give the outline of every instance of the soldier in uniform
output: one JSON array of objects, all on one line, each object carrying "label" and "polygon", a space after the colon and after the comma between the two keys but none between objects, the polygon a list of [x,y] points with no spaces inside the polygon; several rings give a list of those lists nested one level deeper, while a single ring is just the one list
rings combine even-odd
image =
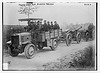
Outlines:
[{"label": "soldier in uniform", "polygon": [[45,31],[47,31],[47,25],[46,20],[44,20],[43,29]]},{"label": "soldier in uniform", "polygon": [[37,23],[36,27],[37,25],[36,29],[39,29],[40,23],[41,22],[37,21]]},{"label": "soldier in uniform", "polygon": [[36,23],[31,21],[28,21],[28,31],[33,31],[37,29]]},{"label": "soldier in uniform", "polygon": [[29,19],[28,24],[27,31],[30,31],[32,29],[30,20]]},{"label": "soldier in uniform", "polygon": [[39,21],[39,30],[43,29],[42,28],[42,23],[43,22]]},{"label": "soldier in uniform", "polygon": [[49,21],[47,22],[48,26],[47,29],[50,30],[51,28]]},{"label": "soldier in uniform", "polygon": [[59,29],[60,28],[56,21],[54,21],[54,27],[55,29]]},{"label": "soldier in uniform", "polygon": [[33,31],[37,29],[37,27],[35,23],[36,22],[31,22],[31,25],[32,29],[31,30]]},{"label": "soldier in uniform", "polygon": [[55,28],[53,26],[53,22],[51,20],[51,29]]}]

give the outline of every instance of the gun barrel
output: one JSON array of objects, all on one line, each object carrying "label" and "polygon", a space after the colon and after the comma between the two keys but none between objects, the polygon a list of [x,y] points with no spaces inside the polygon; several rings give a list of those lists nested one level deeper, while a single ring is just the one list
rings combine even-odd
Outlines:
[{"label": "gun barrel", "polygon": [[78,30],[82,28],[82,27],[82,26],[77,29]]},{"label": "gun barrel", "polygon": [[77,29],[75,30],[78,30],[82,28],[82,26]]}]

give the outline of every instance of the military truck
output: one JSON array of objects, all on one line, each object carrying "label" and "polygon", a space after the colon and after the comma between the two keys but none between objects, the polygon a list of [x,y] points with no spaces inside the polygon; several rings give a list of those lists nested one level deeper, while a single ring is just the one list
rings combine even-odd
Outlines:
[{"label": "military truck", "polygon": [[74,41],[75,41],[79,44],[81,40],[81,32],[78,30],[82,28],[82,26],[79,27],[71,28],[65,31],[65,35],[66,45],[69,46],[73,40]]},{"label": "military truck", "polygon": [[[24,21],[29,23],[28,24],[28,25],[26,29],[25,28],[25,32],[17,33],[12,35],[11,38],[11,42],[6,44],[8,45],[8,48],[9,53],[12,57],[16,57],[19,53],[23,53],[24,52],[26,57],[29,59],[33,58],[35,53],[38,49],[41,50],[44,48],[42,47],[49,47],[52,49],[50,50],[55,50],[56,46],[57,48],[57,43],[61,35],[62,31],[61,29],[52,30],[48,31],[42,31],[38,28],[39,29],[35,29],[36,25],[34,25],[35,23],[40,22],[39,24],[41,27],[42,23],[42,20],[44,19],[38,18],[28,18],[24,19],[19,19],[19,21],[20,23]],[[34,24],[30,24],[30,23],[34,23]],[[33,28],[30,28],[32,27],[33,27]]]}]

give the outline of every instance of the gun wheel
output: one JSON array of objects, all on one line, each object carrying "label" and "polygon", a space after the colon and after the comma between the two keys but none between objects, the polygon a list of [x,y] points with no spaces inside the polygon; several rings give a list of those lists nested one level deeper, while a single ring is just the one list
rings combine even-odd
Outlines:
[{"label": "gun wheel", "polygon": [[86,32],[85,35],[86,43],[89,39],[89,32]]},{"label": "gun wheel", "polygon": [[70,34],[66,36],[66,45],[69,46],[71,44],[72,40],[70,39],[72,39]]},{"label": "gun wheel", "polygon": [[79,44],[81,40],[81,34],[79,33],[76,38],[77,43]]}]

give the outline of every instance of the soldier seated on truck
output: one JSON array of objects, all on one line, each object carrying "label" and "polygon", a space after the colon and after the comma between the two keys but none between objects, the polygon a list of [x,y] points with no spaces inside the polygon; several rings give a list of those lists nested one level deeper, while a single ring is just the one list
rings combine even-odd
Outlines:
[{"label": "soldier seated on truck", "polygon": [[37,29],[40,30],[42,29],[42,23],[43,22],[39,21],[37,23]]},{"label": "soldier seated on truck", "polygon": [[29,20],[28,22],[27,31],[30,31],[32,28],[31,22]]},{"label": "soldier seated on truck", "polygon": [[44,20],[43,29],[43,31],[48,31],[46,20]]},{"label": "soldier seated on truck", "polygon": [[34,22],[32,22],[28,21],[28,30],[26,31],[33,31],[37,29],[36,23]]},{"label": "soldier seated on truck", "polygon": [[60,28],[56,21],[54,21],[54,29],[60,29]]},{"label": "soldier seated on truck", "polygon": [[53,29],[54,28],[53,23],[51,20],[51,29]]},{"label": "soldier seated on truck", "polygon": [[47,29],[50,30],[51,30],[51,27],[49,21],[46,23],[48,24],[47,27],[48,25]]}]

